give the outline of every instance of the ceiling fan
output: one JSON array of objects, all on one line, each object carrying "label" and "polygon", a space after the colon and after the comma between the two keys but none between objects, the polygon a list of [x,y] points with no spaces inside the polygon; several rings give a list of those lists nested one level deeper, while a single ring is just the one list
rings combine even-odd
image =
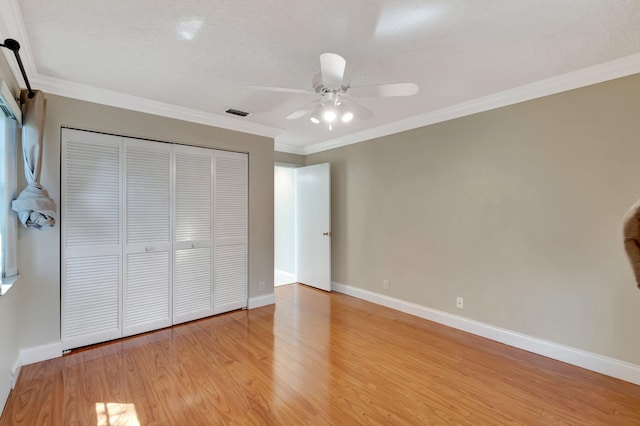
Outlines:
[{"label": "ceiling fan", "polygon": [[340,55],[333,53],[322,53],[320,57],[321,72],[312,78],[312,91],[301,89],[253,85],[248,87],[251,89],[299,94],[315,94],[319,97],[308,104],[288,115],[285,119],[297,119],[308,116],[310,121],[315,124],[325,123],[331,131],[334,125],[339,122],[347,123],[354,118],[365,120],[372,116],[373,112],[355,101],[353,97],[373,97],[412,96],[418,92],[419,88],[415,83],[402,83],[384,84],[354,87],[350,87],[350,80],[345,74],[346,60]]}]

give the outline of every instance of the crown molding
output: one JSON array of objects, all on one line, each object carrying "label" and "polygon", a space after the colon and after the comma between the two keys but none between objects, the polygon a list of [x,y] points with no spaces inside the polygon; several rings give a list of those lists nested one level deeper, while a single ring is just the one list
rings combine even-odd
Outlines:
[{"label": "crown molding", "polygon": [[[28,76],[37,75],[34,58],[32,54],[33,51],[25,28],[24,21],[19,5],[18,0],[0,0],[0,39],[12,38],[18,41],[21,47],[20,54],[25,70]],[[1,49],[19,86],[24,86],[23,78],[18,65],[12,52],[7,49]]]},{"label": "crown molding", "polygon": [[252,122],[244,121],[240,118],[225,117],[220,115],[189,108],[152,100],[136,96],[71,82],[38,74],[32,78],[33,86],[47,93],[100,104],[120,108],[211,126],[273,138],[283,130],[281,129]]},{"label": "crown molding", "polygon": [[611,80],[635,74],[640,73],[640,53],[614,60],[507,90],[429,112],[368,129],[338,138],[310,145],[304,148],[304,155],[311,154],[361,142],[421,127],[503,107]]},{"label": "crown molding", "polygon": [[304,147],[291,145],[277,142],[275,142],[274,150],[280,152],[282,152],[294,154],[305,155],[305,149]]}]

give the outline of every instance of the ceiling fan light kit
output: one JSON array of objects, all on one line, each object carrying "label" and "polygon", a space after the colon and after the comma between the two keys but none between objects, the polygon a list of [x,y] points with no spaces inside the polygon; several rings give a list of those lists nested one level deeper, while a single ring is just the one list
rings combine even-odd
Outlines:
[{"label": "ceiling fan light kit", "polygon": [[333,126],[338,120],[344,123],[349,123],[355,116],[351,105],[350,107],[349,102],[341,98],[338,93],[328,92],[325,100],[319,100],[309,115],[309,120],[314,124],[318,124],[323,123],[329,126],[329,130],[333,130]]},{"label": "ceiling fan light kit", "polygon": [[347,123],[351,121],[352,120],[354,116],[353,112],[350,111],[345,108],[343,108],[340,115],[341,116],[341,120],[343,123]]},{"label": "ceiling fan light kit", "polygon": [[[411,96],[417,93],[419,89],[415,83],[398,83],[366,86],[350,88],[350,80],[345,74],[346,60],[339,55],[332,53],[324,53],[320,55],[321,72],[313,77],[312,82],[313,93],[321,96],[319,99],[288,115],[286,119],[296,119],[307,116],[311,123],[316,124],[325,123],[331,131],[336,122],[348,123],[352,121],[354,117],[363,120],[370,118],[374,113],[354,100],[352,96],[365,97]],[[312,94],[312,92],[299,89],[285,88],[266,86],[249,86],[250,89],[291,93],[299,93]]]},{"label": "ceiling fan light kit", "polygon": [[337,117],[337,113],[334,108],[330,107],[325,107],[325,109],[323,113],[323,120],[327,123],[333,123]]},{"label": "ceiling fan light kit", "polygon": [[310,116],[310,121],[315,124],[319,124],[320,123],[322,119],[323,105],[319,103],[314,108]]}]

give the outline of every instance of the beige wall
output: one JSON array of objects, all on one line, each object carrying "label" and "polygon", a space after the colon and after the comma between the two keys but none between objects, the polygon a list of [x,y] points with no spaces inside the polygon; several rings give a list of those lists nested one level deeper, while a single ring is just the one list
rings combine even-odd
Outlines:
[{"label": "beige wall", "polygon": [[[640,365],[640,296],[622,248],[621,219],[628,207],[640,197],[640,74],[626,78],[308,156],[305,164],[332,162],[332,280],[577,348]],[[455,308],[456,296],[464,296],[464,310]],[[390,291],[382,291],[383,279],[390,280]]]},{"label": "beige wall", "polygon": [[[5,399],[8,395],[10,390],[9,379],[10,370],[16,361],[19,353],[18,328],[18,313],[21,309],[20,304],[20,288],[24,280],[19,280],[9,292],[0,298],[0,322],[1,326],[0,337],[0,411],[2,410]],[[7,62],[3,54],[0,54],[0,80],[6,81],[5,82],[14,94],[18,94],[18,85],[11,72]]]},{"label": "beige wall", "polygon": [[285,164],[299,166],[303,166],[305,157],[302,155],[288,153],[276,151],[274,154],[274,160],[276,164],[280,163],[281,164]]},{"label": "beige wall", "polygon": [[[42,182],[56,202],[60,202],[60,130],[61,126],[112,133],[121,135],[248,152],[249,160],[249,297],[260,296],[258,282],[263,281],[267,284],[265,294],[273,292],[273,143],[272,139],[125,110],[51,95],[47,95],[47,109]],[[20,313],[20,348],[27,348],[59,341],[60,337],[60,230],[58,222],[55,229],[45,232],[25,231],[20,234],[19,246],[22,274],[22,301]]]}]

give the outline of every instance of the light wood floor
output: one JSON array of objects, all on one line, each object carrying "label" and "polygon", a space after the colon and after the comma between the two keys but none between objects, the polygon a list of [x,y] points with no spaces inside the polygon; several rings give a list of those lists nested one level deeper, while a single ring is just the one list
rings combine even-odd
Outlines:
[{"label": "light wood floor", "polygon": [[15,390],[10,394],[0,425],[137,425],[279,424],[283,425],[328,424],[344,425],[355,424],[573,424],[640,425],[640,387],[613,379],[339,294],[330,294],[299,285],[290,285],[276,288],[277,305],[248,311],[239,311],[87,349],[56,359],[23,367]]}]

